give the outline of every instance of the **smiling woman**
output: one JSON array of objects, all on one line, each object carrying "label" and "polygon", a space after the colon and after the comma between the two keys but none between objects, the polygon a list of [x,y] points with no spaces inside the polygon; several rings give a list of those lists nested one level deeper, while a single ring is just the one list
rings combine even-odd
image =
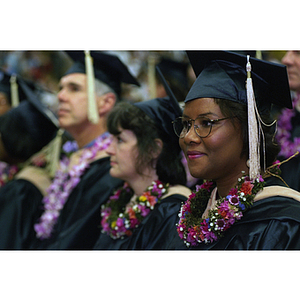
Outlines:
[{"label": "smiling woman", "polygon": [[[193,68],[198,77],[186,97],[181,128],[177,133],[180,145],[187,159],[189,169],[192,176],[205,180],[182,206],[177,230],[182,242],[173,244],[171,249],[183,249],[187,246],[193,249],[229,249],[233,250],[254,249],[300,249],[300,241],[297,233],[300,228],[300,193],[285,187],[279,176],[279,164],[274,165],[280,146],[274,143],[275,126],[270,117],[270,109],[274,104],[292,108],[286,70],[283,66],[225,51],[193,51],[188,53]],[[203,115],[209,118],[206,122],[198,122]]]}]

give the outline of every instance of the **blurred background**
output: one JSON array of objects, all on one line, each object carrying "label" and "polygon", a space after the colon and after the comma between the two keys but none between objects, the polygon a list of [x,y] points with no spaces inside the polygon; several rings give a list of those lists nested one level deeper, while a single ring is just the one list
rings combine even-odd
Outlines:
[{"label": "blurred background", "polygon": [[[105,51],[116,55],[126,64],[132,73],[138,80],[142,84],[140,88],[126,85],[124,88],[123,98],[133,102],[147,100],[159,96],[163,96],[157,87],[158,79],[155,79],[155,66],[159,64],[167,80],[174,91],[179,102],[184,100],[185,94],[195,79],[193,72],[189,64],[185,51],[147,51]],[[50,92],[43,99],[44,103],[55,111],[57,103],[56,96],[59,81],[69,67],[71,66],[72,62],[68,56],[62,51],[0,51],[0,67],[9,73],[15,73],[40,85]],[[280,63],[281,59],[284,55],[286,51],[260,51],[261,58]],[[173,77],[175,80],[172,84]]]}]

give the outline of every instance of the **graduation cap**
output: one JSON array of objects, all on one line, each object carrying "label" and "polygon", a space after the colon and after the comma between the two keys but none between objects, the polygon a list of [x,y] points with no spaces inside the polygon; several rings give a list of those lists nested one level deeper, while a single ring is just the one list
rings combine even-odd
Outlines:
[{"label": "graduation cap", "polygon": [[260,161],[260,137],[264,134],[262,128],[262,122],[259,114],[270,114],[272,103],[282,107],[292,108],[292,104],[287,74],[285,66],[269,62],[232,52],[222,51],[188,51],[187,53],[197,78],[190,90],[185,100],[187,102],[199,98],[213,98],[224,99],[247,105],[248,115],[249,157],[249,175],[251,179],[257,178],[261,172]]},{"label": "graduation cap", "polygon": [[170,79],[174,79],[172,80],[177,84],[181,86],[185,89],[188,89],[188,78],[187,73],[188,63],[184,62],[182,62],[167,58],[162,58],[158,64],[156,66],[160,69],[167,81],[170,81]]},{"label": "graduation cap", "polygon": [[121,84],[124,83],[140,86],[140,85],[127,68],[121,61],[117,56],[97,51],[65,51],[72,59],[74,63],[71,67],[65,74],[66,75],[74,73],[82,73],[87,74],[88,79],[89,101],[89,113],[90,121],[96,123],[98,122],[98,114],[95,114],[96,108],[95,101],[93,101],[94,95],[94,77],[105,83],[113,89],[119,97],[121,93]]},{"label": "graduation cap", "polygon": [[[19,102],[27,98],[26,97],[26,96],[22,89],[18,86],[18,80],[19,76],[15,74],[10,74],[5,71],[1,69],[0,70],[0,92],[4,93],[6,96],[9,103],[12,107],[14,107],[18,106]],[[26,80],[28,86],[29,86],[34,89],[34,83]]]},{"label": "graduation cap", "polygon": [[155,121],[157,127],[161,129],[164,133],[166,141],[170,141],[176,146],[178,151],[180,151],[179,143],[178,142],[178,138],[174,132],[173,127],[172,121],[178,117],[182,115],[182,110],[179,105],[179,104],[172,91],[168,85],[160,69],[157,66],[157,71],[161,79],[167,93],[169,97],[161,98],[157,98],[145,101],[134,103],[134,105],[138,107],[144,111],[151,119]]},{"label": "graduation cap", "polygon": [[[225,51],[186,51],[194,71],[197,78],[186,97],[185,103],[194,99],[207,97],[212,98],[226,99],[247,105],[247,94],[246,87],[247,73],[246,69],[247,59],[246,55]],[[251,76],[253,83],[253,87],[257,106],[260,113],[269,113],[273,103],[281,107],[292,108],[292,105],[288,80],[286,66],[250,57],[251,69]]]},{"label": "graduation cap", "polygon": [[41,103],[34,90],[31,89],[23,79],[18,78],[18,82],[19,88],[26,97],[17,107],[13,108],[0,117],[0,128],[1,138],[5,149],[11,157],[26,160],[45,146],[54,138],[58,128],[58,121],[54,113]]}]

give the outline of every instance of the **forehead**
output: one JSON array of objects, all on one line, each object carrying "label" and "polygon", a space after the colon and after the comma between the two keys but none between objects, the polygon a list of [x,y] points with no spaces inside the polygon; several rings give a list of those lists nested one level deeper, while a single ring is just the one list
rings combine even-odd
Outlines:
[{"label": "forehead", "polygon": [[210,116],[214,116],[221,117],[222,113],[218,104],[216,104],[215,100],[212,98],[200,98],[190,101],[188,101],[185,105],[183,113],[183,116],[187,116],[193,119],[199,116],[200,115],[204,115],[210,117]]},{"label": "forehead", "polygon": [[87,77],[86,74],[80,73],[71,73],[73,74],[69,74],[62,77],[60,81],[60,85],[63,86],[70,84],[80,85],[84,86],[86,85],[86,81]]}]

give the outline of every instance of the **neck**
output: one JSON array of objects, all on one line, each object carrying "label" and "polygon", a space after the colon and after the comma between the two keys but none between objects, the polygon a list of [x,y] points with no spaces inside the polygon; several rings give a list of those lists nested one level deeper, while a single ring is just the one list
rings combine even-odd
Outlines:
[{"label": "neck", "polygon": [[105,133],[107,130],[106,126],[102,126],[102,124],[101,123],[97,124],[90,124],[84,128],[80,128],[76,130],[71,130],[69,131],[73,138],[74,138],[78,145],[79,149],[82,148],[91,142],[99,136]]},{"label": "neck", "polygon": [[151,185],[153,181],[158,180],[158,177],[155,170],[151,171],[153,172],[148,172],[148,174],[144,176],[140,176],[134,180],[130,181],[127,181],[133,190],[135,195],[138,196],[142,195],[146,188]]},{"label": "neck", "polygon": [[[238,182],[238,179],[242,177],[244,173],[240,172],[239,173],[230,177],[225,178],[227,179],[218,180],[216,181],[217,189],[219,197],[226,197],[229,193],[232,188],[235,188]],[[243,170],[247,170],[249,169],[245,169]]]}]

